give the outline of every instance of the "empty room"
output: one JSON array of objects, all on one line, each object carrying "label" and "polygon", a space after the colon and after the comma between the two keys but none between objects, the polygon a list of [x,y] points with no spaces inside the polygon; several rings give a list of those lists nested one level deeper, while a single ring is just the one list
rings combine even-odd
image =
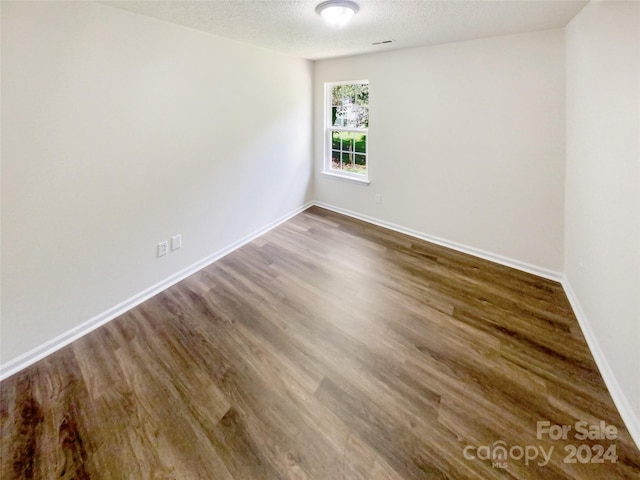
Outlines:
[{"label": "empty room", "polygon": [[185,0],[181,1],[1,1],[0,479],[412,480],[417,479],[640,479],[640,1],[452,0]]}]

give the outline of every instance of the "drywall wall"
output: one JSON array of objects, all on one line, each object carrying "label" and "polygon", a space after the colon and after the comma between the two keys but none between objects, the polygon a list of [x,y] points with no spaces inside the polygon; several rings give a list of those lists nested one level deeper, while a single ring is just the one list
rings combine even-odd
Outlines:
[{"label": "drywall wall", "polygon": [[[567,283],[578,304],[576,310],[595,343],[594,355],[604,369],[605,377],[630,430],[635,430],[638,442],[640,430],[640,4],[636,2],[592,2],[566,27],[567,113],[567,146],[565,272]],[[614,378],[608,377],[605,371],[610,371]]]},{"label": "drywall wall", "polygon": [[[308,201],[311,170],[311,63],[90,2],[2,2],[2,276],[1,363],[6,363],[58,336],[290,212]],[[184,246],[162,258],[156,257],[156,243],[181,233]]]},{"label": "drywall wall", "polygon": [[[555,272],[562,271],[564,178],[564,31],[547,31],[316,62],[314,66],[314,169],[315,197],[318,201],[443,239]],[[323,86],[325,82],[369,79],[370,85],[369,170],[370,186],[355,184],[320,174],[323,167]],[[375,194],[382,194],[382,204],[375,204]]]}]

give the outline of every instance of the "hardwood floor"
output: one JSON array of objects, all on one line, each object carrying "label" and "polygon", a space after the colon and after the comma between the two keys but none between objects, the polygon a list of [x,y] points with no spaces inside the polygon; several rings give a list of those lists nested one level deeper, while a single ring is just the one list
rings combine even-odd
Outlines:
[{"label": "hardwood floor", "polygon": [[[0,384],[1,444],[1,478],[124,479],[350,479],[476,479],[480,478],[559,479],[640,479],[640,456],[613,404],[559,284],[314,207],[106,325]],[[578,421],[597,426],[602,421],[617,428],[616,439],[575,439]],[[537,439],[538,422],[571,426],[567,440]],[[506,446],[507,457],[490,458],[498,446]],[[569,445],[576,445],[577,455],[572,457]],[[545,464],[542,449],[552,454]]]}]

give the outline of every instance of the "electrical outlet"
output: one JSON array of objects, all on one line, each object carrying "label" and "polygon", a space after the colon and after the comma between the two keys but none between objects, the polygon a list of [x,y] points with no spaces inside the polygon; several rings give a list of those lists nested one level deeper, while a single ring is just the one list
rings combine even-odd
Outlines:
[{"label": "electrical outlet", "polygon": [[171,250],[174,251],[182,247],[182,241],[181,234],[179,234],[174,236],[171,239]]},{"label": "electrical outlet", "polygon": [[157,253],[158,257],[161,257],[167,255],[168,251],[168,243],[169,242],[166,241],[158,243],[157,248]]},{"label": "electrical outlet", "polygon": [[381,204],[382,202],[382,195],[380,194],[376,194],[375,197],[375,201],[377,204]]}]

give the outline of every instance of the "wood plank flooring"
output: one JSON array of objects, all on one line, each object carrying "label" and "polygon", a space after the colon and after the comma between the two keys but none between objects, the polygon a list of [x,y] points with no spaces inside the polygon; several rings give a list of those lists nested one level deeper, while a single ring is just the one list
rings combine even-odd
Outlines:
[{"label": "wood plank flooring", "polygon": [[[437,479],[640,479],[640,454],[618,415],[559,284],[314,207],[79,340],[0,384],[1,479],[198,479],[229,480],[290,479],[364,480]],[[575,440],[575,423],[581,421],[593,426],[602,421],[617,428],[616,439]],[[537,421],[573,426],[566,440],[536,439]],[[598,446],[615,448],[616,462],[604,460]],[[507,458],[490,456],[500,445],[507,448]],[[570,457],[569,445],[582,446],[577,457]],[[553,451],[545,464],[540,448]]]}]

